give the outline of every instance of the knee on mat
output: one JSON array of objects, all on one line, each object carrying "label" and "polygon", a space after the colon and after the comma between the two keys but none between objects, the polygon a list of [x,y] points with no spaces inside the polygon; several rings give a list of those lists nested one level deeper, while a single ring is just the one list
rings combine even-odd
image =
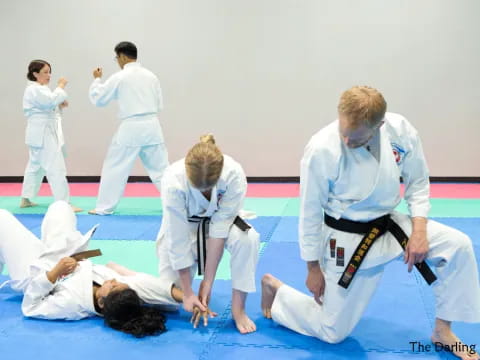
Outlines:
[{"label": "knee on mat", "polygon": [[342,342],[349,336],[350,332],[340,331],[336,330],[338,331],[333,331],[329,333],[325,339],[322,339],[326,342],[332,344],[337,344]]}]

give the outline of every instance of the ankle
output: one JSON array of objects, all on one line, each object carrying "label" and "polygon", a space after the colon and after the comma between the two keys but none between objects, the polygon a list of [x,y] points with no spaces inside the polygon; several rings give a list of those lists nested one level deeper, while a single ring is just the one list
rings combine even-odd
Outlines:
[{"label": "ankle", "polygon": [[451,333],[451,322],[440,319],[437,318],[435,322],[434,334],[438,334],[438,335],[446,333]]},{"label": "ankle", "polygon": [[234,318],[240,316],[247,314],[245,312],[245,308],[241,307],[232,306],[231,313]]}]

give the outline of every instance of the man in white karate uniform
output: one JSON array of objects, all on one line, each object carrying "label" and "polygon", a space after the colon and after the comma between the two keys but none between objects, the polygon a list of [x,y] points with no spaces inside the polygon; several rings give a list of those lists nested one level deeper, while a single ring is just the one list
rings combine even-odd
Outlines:
[{"label": "man in white karate uniform", "polygon": [[138,155],[139,156],[150,178],[159,191],[161,178],[165,169],[168,165],[168,155],[162,131],[158,119],[158,114],[163,108],[162,92],[158,78],[151,72],[143,67],[137,62],[137,48],[132,42],[121,42],[115,48],[117,62],[122,70],[114,74],[102,84],[102,69],[98,68],[93,71],[94,80],[89,89],[89,96],[92,103],[97,106],[105,106],[113,99],[118,100],[120,125],[113,138],[103,165],[98,198],[95,209],[88,212],[91,214],[108,215],[113,213],[123,193],[132,167]]},{"label": "man in white karate uniform", "polygon": [[[314,135],[306,147],[301,164],[301,202],[299,232],[301,256],[307,263],[308,272],[306,283],[314,298],[295,290],[269,274],[262,279],[262,307],[265,316],[299,333],[315,337],[330,343],[339,343],[348,336],[360,319],[379,282],[386,264],[402,254],[410,272],[414,265],[432,287],[436,300],[436,319],[431,341],[450,346],[455,355],[463,359],[478,359],[478,355],[458,339],[451,329],[451,321],[480,322],[480,293],[477,264],[469,237],[454,229],[426,218],[429,211],[429,176],[419,136],[411,124],[401,115],[386,112],[386,102],[378,91],[369,87],[353,87],[342,94],[338,108],[339,118]],[[400,175],[405,183],[405,198],[408,204],[410,216],[393,211],[400,201]]]}]

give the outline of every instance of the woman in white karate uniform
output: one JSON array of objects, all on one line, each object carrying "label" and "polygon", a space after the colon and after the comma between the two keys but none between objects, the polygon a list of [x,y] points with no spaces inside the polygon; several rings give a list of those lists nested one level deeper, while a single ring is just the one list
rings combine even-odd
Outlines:
[{"label": "woman in white karate uniform", "polygon": [[[255,292],[255,272],[258,258],[259,236],[255,230],[238,217],[247,189],[246,177],[241,166],[229,156],[223,155],[216,145],[212,134],[201,137],[201,142],[192,147],[185,158],[174,163],[165,170],[161,188],[163,207],[163,219],[157,242],[157,251],[159,258],[159,272],[161,277],[165,277],[180,286],[184,293],[183,302],[185,311],[193,312],[193,318],[203,317],[206,325],[211,291],[219,262],[225,247],[231,254],[232,300],[232,316],[240,333],[248,333],[256,330],[255,323],[245,314],[245,303],[248,292]],[[199,274],[205,273],[197,296],[192,289],[192,280],[198,265]]]},{"label": "woman in white karate uniform", "polygon": [[[29,199],[36,197],[45,174],[50,185],[55,200],[69,201],[69,190],[66,175],[66,169],[63,151],[63,136],[60,111],[67,106],[67,94],[64,89],[67,83],[65,78],[60,78],[56,89],[52,92],[48,86],[51,75],[51,67],[49,63],[43,60],[34,60],[29,63],[27,77],[29,81],[25,90],[23,100],[23,109],[27,122],[25,141],[29,148],[29,159],[25,170],[20,207],[29,207],[37,205]],[[78,207],[73,207],[74,211],[82,211]]]},{"label": "woman in white karate uniform", "polygon": [[[92,228],[87,234],[83,235],[76,229],[76,218],[70,205],[63,201],[57,201],[50,206],[42,223],[40,240],[28,230],[8,211],[0,209],[0,270],[6,263],[11,280],[5,282],[0,287],[9,286],[14,290],[23,292],[22,312],[26,316],[47,319],[77,320],[93,316],[104,316],[106,325],[138,337],[157,334],[165,331],[164,317],[161,311],[176,309],[184,294],[170,282],[162,282],[156,277],[147,274],[134,272],[117,264],[95,265],[89,260],[76,261],[71,255],[87,248],[89,240],[96,227]],[[144,302],[149,304],[162,305],[163,309],[144,306]]]}]

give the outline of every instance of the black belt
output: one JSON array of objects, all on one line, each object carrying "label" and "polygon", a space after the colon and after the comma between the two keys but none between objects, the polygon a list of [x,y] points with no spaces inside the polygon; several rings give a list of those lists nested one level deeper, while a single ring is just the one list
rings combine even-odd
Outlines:
[{"label": "black belt", "polygon": [[[208,228],[210,220],[210,217],[203,217],[193,216],[187,219],[189,222],[198,223],[197,234],[197,243],[198,265],[198,275],[203,275],[204,273],[206,261],[206,254],[207,252],[206,247],[206,243]],[[233,224],[237,226],[241,231],[247,231],[252,227],[238,216],[234,220]]]},{"label": "black belt", "polygon": [[[391,219],[390,215],[386,215],[368,222],[358,222],[345,219],[336,219],[325,213],[324,217],[326,225],[334,229],[345,232],[360,234],[364,236],[357,247],[343,273],[338,283],[341,287],[348,288],[353,278],[375,240],[382,236],[388,231],[394,236],[404,250],[405,250],[408,241],[408,237],[398,224]],[[431,285],[437,278],[425,261],[415,264],[415,266],[427,283]]]}]

